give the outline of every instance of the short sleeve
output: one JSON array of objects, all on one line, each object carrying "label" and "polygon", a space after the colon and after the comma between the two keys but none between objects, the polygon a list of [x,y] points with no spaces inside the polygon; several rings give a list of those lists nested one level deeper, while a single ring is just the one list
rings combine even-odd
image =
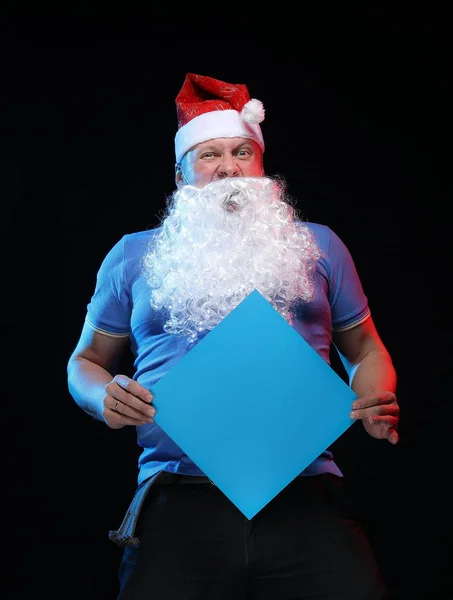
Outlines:
[{"label": "short sleeve", "polygon": [[95,289],[87,308],[86,322],[95,330],[112,335],[125,336],[129,334],[130,326],[131,304],[129,290],[126,280],[124,254],[125,236],[116,243],[106,255],[97,273]]},{"label": "short sleeve", "polygon": [[345,244],[334,231],[330,230],[330,237],[327,250],[328,260],[325,266],[329,276],[329,301],[331,308],[333,330],[339,331],[352,327],[366,320],[370,315],[368,301],[351,254]]}]

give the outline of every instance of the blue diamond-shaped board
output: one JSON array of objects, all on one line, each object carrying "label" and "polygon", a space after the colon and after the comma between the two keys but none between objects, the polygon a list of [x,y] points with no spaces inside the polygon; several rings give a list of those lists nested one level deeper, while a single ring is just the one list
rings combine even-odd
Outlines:
[{"label": "blue diamond-shaped board", "polygon": [[156,412],[155,421],[248,519],[252,518],[355,422],[350,418],[351,403],[357,396],[340,377],[258,291],[254,290],[167,373],[152,388]]}]

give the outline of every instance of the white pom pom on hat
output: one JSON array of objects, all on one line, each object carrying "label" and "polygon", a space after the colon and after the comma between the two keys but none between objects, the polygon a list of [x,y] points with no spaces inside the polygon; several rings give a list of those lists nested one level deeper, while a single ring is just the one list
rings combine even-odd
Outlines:
[{"label": "white pom pom on hat", "polygon": [[264,153],[264,140],[259,123],[264,120],[265,114],[263,103],[255,98],[251,99],[246,84],[231,84],[206,76],[189,73],[186,77],[183,85],[176,98],[176,103],[178,123],[178,130],[175,137],[175,148],[176,162],[179,162],[186,152],[199,143],[212,139],[224,137],[242,137],[254,140]]},{"label": "white pom pom on hat", "polygon": [[241,112],[241,116],[243,120],[249,123],[256,124],[261,123],[265,117],[265,113],[263,105],[261,101],[256,99],[250,99],[244,106]]}]

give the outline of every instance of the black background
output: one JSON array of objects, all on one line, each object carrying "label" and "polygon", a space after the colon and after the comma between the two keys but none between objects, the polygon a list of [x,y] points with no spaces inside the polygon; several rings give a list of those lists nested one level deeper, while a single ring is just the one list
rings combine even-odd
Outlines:
[{"label": "black background", "polygon": [[450,481],[452,449],[449,322],[447,314],[451,275],[450,227],[452,134],[451,101],[452,46],[447,15],[433,10],[345,10],[326,5],[317,12],[292,13],[289,9],[247,16],[243,6],[224,6],[215,17],[205,6],[189,18],[181,8],[165,17],[151,10],[133,15],[30,13],[4,14],[1,21],[1,139],[0,172],[3,300],[4,480],[5,548],[9,560],[4,579],[8,599],[28,598],[38,592],[48,598],[115,599],[120,552],[107,538],[108,530],[119,526],[135,485],[137,451],[133,430],[112,431],[84,414],[67,394],[66,363],[80,330],[103,254],[124,234],[154,226],[174,185],[175,97],[188,71],[248,85],[251,94],[265,104],[266,173],[284,175],[304,217],[330,225],[350,247],[362,279],[377,326],[394,359],[399,374],[400,442],[396,447],[368,438],[357,423],[336,442],[336,458],[365,509],[370,536],[395,599],[453,599]]}]

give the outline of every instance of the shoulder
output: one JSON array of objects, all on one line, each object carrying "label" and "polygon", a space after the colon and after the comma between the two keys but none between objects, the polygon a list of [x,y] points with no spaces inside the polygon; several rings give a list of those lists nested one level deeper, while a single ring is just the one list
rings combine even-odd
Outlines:
[{"label": "shoulder", "polygon": [[324,224],[317,223],[308,221],[299,221],[297,225],[308,228],[315,236],[321,240],[324,239],[328,239],[332,231],[330,227]]},{"label": "shoulder", "polygon": [[107,275],[111,276],[113,271],[131,274],[139,272],[142,258],[146,253],[152,240],[158,231],[158,228],[154,229],[140,231],[125,234],[114,243],[104,258],[101,269]]},{"label": "shoulder", "polygon": [[301,222],[300,225],[306,227],[312,234],[321,252],[320,264],[324,266],[329,272],[333,269],[340,268],[348,268],[352,267],[354,261],[348,247],[341,237],[330,227],[324,224],[309,222]]},{"label": "shoulder", "polygon": [[152,229],[129,233],[124,235],[118,243],[123,246],[123,250],[126,256],[137,256],[141,255],[155,237],[160,230],[160,226]]},{"label": "shoulder", "polygon": [[125,234],[122,239],[127,243],[132,245],[135,244],[140,244],[147,243],[154,238],[161,229],[161,227],[156,227],[151,229],[143,230],[139,231]]},{"label": "shoulder", "polygon": [[339,240],[337,235],[328,225],[307,221],[299,221],[297,224],[300,229],[305,229],[309,231],[314,237],[319,247],[322,251],[324,255],[329,253],[329,250],[333,241]]}]

